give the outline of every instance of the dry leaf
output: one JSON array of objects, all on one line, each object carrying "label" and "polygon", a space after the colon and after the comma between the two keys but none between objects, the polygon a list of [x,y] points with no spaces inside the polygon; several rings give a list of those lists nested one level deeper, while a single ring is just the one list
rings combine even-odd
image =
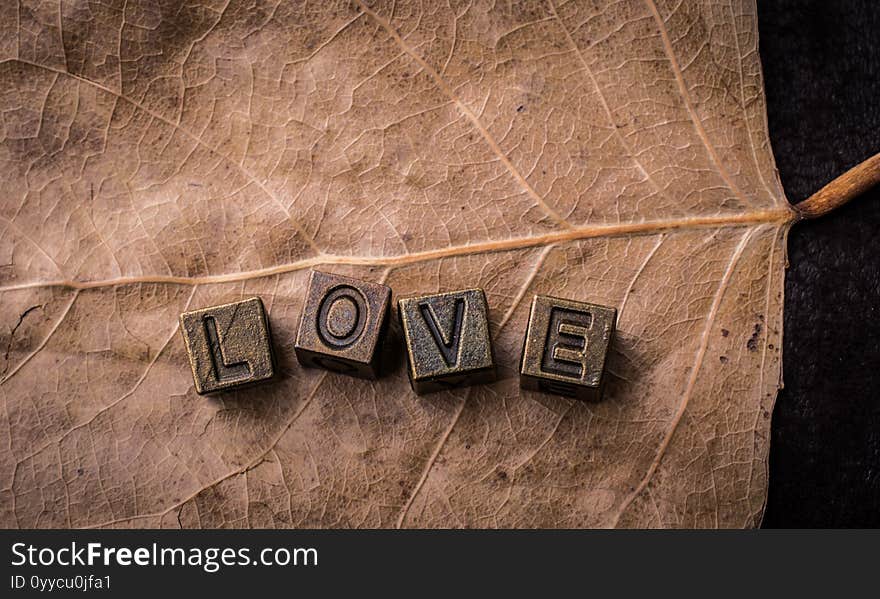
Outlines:
[{"label": "dry leaf", "polygon": [[[79,1],[46,0],[1,4],[0,168],[4,182],[0,232],[2,275],[0,524],[13,527],[192,526],[742,527],[760,523],[766,492],[770,413],[780,381],[784,239],[793,215],[778,181],[768,137],[752,1],[374,3]],[[298,366],[291,349],[309,267],[389,283],[397,296],[481,285],[487,292],[501,380],[495,384],[421,397],[411,393],[396,344],[393,373],[373,384]],[[519,389],[516,370],[530,297],[538,292],[615,306],[621,314],[604,402],[584,403]],[[208,399],[196,395],[176,323],[179,312],[254,295],[265,298],[280,359],[280,376],[271,384]]]}]

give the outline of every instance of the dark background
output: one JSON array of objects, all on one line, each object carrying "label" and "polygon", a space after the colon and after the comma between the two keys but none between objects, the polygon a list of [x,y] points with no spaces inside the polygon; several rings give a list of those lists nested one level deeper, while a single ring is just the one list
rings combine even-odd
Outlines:
[{"label": "dark background", "polygon": [[[772,421],[769,494],[763,527],[880,527],[880,189],[875,189],[823,218],[794,225],[788,241],[790,267],[786,273],[783,366],[785,388],[779,394]],[[880,2],[873,0],[758,0],[760,46],[767,96],[770,135],[782,182],[790,202],[800,201],[849,168],[880,151]]]}]

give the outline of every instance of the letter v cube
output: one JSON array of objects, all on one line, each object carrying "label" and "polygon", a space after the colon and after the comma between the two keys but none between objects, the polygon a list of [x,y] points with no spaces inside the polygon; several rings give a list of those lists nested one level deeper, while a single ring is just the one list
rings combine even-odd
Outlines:
[{"label": "letter v cube", "polygon": [[496,377],[494,355],[489,332],[488,309],[483,289],[469,289],[459,291],[399,299],[398,304],[398,313],[406,347],[408,366],[408,373],[413,390],[419,394],[494,381]]}]

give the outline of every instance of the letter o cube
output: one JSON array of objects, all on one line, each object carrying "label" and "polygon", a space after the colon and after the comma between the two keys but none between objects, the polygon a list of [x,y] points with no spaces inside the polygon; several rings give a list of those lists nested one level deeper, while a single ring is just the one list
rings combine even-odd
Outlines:
[{"label": "letter o cube", "polygon": [[391,293],[391,289],[387,286],[348,277],[316,271],[312,271],[310,277],[301,319],[294,348],[299,362],[305,367],[317,367],[362,378],[376,379],[379,375],[381,349],[387,330]]}]

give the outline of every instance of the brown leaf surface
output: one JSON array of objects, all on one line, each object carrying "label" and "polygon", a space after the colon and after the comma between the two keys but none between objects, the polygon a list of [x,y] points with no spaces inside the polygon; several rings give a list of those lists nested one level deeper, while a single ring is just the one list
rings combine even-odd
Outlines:
[{"label": "brown leaf surface", "polygon": [[[784,240],[792,215],[777,178],[767,132],[755,13],[751,1],[417,2],[108,1],[43,0],[0,5],[0,168],[4,183],[0,217],[0,374],[0,525],[13,527],[200,526],[739,527],[759,524],[766,495],[769,418],[780,379]],[[298,366],[291,349],[308,269],[312,266],[388,283],[397,296],[481,285],[487,291],[501,380],[495,384],[422,397],[412,394],[401,364],[375,385]],[[593,405],[518,389],[516,369],[530,296],[539,292],[616,306],[621,314],[605,401]],[[280,361],[278,381],[210,399],[196,396],[177,328],[179,312],[257,294],[267,303]]]}]

